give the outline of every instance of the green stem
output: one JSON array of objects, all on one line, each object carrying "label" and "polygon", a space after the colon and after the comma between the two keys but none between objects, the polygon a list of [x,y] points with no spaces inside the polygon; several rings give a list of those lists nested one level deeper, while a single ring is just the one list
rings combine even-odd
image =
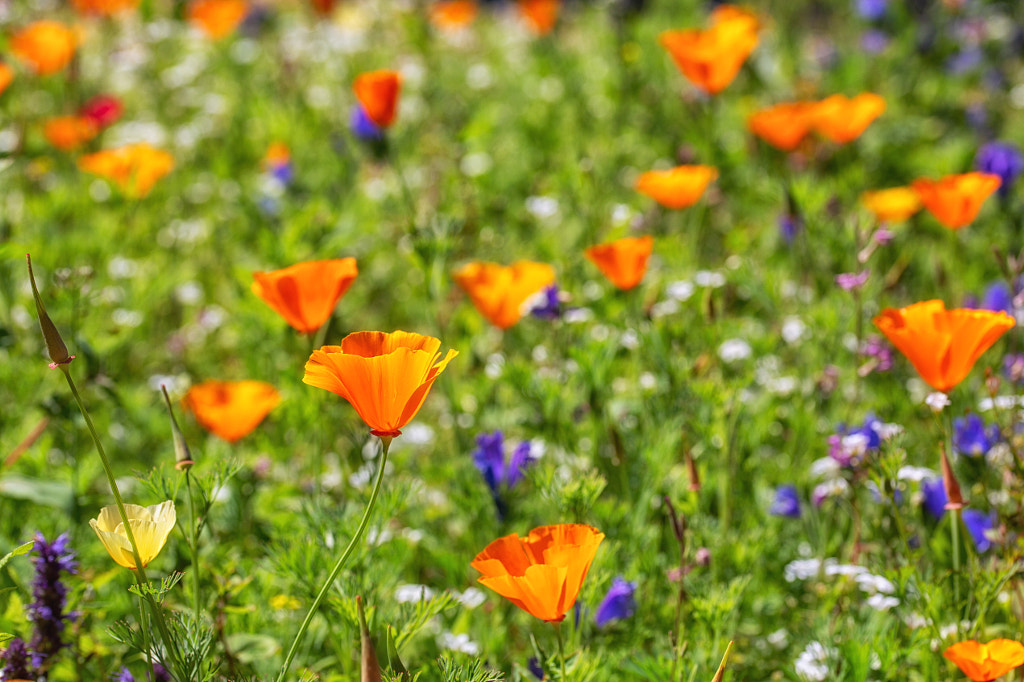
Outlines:
[{"label": "green stem", "polygon": [[201,609],[198,546],[200,532],[199,523],[190,477],[190,470],[186,468],[185,473],[186,485],[190,508],[191,529],[189,534],[190,538],[190,549],[192,565],[193,583],[193,605],[195,622],[197,627],[201,621]]},{"label": "green stem", "polygon": [[555,630],[559,653],[561,672],[560,682],[567,682],[566,659],[564,648],[564,641],[561,629],[561,623],[553,623]]},{"label": "green stem", "polygon": [[[961,571],[960,542],[960,509],[953,509],[951,517],[951,528],[953,575],[955,605],[956,613],[960,614],[960,593]],[[951,459],[953,455],[953,449],[952,436],[953,432],[952,421],[952,409],[947,409],[947,418],[944,423],[946,452]],[[956,620],[958,633],[960,619],[959,614]]]},{"label": "green stem", "polygon": [[292,643],[276,682],[283,682],[303,638],[313,618],[334,582],[362,537],[379,494],[384,475],[391,439],[390,437],[381,437],[382,447],[382,455],[378,472],[371,495],[359,524],[352,538],[325,581],[304,619]]},{"label": "green stem", "polygon": [[139,603],[140,623],[142,631],[144,646],[150,669],[151,680],[156,680],[155,663],[152,651],[150,644],[151,638],[149,623],[145,613],[144,602],[144,598],[139,595]]}]

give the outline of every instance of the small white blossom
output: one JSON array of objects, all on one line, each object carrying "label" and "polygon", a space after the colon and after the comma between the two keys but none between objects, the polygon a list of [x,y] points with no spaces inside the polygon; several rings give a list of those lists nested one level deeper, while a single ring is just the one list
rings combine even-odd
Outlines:
[{"label": "small white blossom", "polygon": [[741,339],[728,339],[719,346],[718,353],[719,357],[726,363],[731,363],[743,360],[749,358],[752,353],[752,349],[748,342]]},{"label": "small white blossom", "polygon": [[412,603],[426,601],[432,599],[435,593],[433,589],[425,585],[417,584],[406,584],[398,587],[395,592],[395,600],[399,603]]},{"label": "small white blossom", "polygon": [[826,647],[819,642],[815,641],[809,643],[803,652],[799,655],[794,664],[795,671],[800,678],[809,682],[823,682],[828,679],[831,673],[830,659],[834,658],[836,654],[835,650]]},{"label": "small white blossom", "polygon": [[942,412],[944,408],[951,404],[949,397],[945,393],[939,392],[931,392],[925,399],[925,403],[933,412],[937,414]]},{"label": "small white blossom", "polygon": [[477,656],[480,652],[480,645],[472,641],[467,634],[460,634],[456,635],[450,632],[444,632],[439,636],[437,641],[440,648],[467,654],[471,656]]},{"label": "small white blossom", "polygon": [[902,466],[897,473],[897,480],[913,482],[917,483],[939,477],[936,472],[926,467],[908,466]]},{"label": "small white blossom", "polygon": [[886,611],[900,604],[899,599],[881,594],[874,594],[866,600],[866,604],[871,608],[878,611]]}]

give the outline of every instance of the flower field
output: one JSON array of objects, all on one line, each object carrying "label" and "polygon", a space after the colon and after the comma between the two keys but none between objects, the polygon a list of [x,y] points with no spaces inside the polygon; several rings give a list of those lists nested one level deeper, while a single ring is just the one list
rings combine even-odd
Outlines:
[{"label": "flower field", "polygon": [[1024,22],[1016,3],[991,0],[702,3],[666,0],[0,0],[0,571],[0,681],[616,681],[907,681],[1024,679],[1024,344],[1017,321],[1024,313]]}]

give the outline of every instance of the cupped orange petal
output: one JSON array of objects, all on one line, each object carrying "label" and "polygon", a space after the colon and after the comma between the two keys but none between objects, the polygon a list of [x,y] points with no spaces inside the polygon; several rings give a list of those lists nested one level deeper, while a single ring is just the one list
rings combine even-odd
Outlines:
[{"label": "cupped orange petal", "polygon": [[0,62],[0,93],[3,93],[7,89],[14,79],[14,70],[11,66],[4,62]]},{"label": "cupped orange petal", "polygon": [[63,116],[48,119],[44,125],[44,135],[53,146],[63,151],[73,151],[79,148],[95,137],[99,131],[95,123],[89,119],[78,116]]},{"label": "cupped orange petal", "polygon": [[778,104],[755,112],[748,120],[748,129],[754,134],[776,148],[785,151],[792,151],[805,139],[812,129],[813,123],[812,113],[815,109],[815,103],[802,101]]},{"label": "cupped orange petal", "polygon": [[301,333],[312,333],[319,329],[331,316],[338,302],[347,291],[358,274],[355,258],[349,258],[303,262],[273,272],[255,272],[251,290],[284,318],[287,323]]},{"label": "cupped orange petal", "polygon": [[749,55],[758,44],[758,21],[754,15],[742,9],[727,5],[719,7],[712,15],[710,28],[704,30],[690,29],[665,31],[660,34],[659,42],[670,54],[679,69],[691,83],[710,94],[717,94],[732,82]]},{"label": "cupped orange petal", "polygon": [[399,72],[391,70],[378,70],[359,74],[356,78],[353,86],[354,92],[367,117],[376,125],[385,128],[391,126],[396,118],[397,106],[402,84],[402,78]]},{"label": "cupped orange petal", "polygon": [[143,198],[149,193],[158,180],[168,174],[174,168],[174,159],[168,152],[154,148],[147,144],[141,143],[103,151],[81,157],[78,162],[79,167],[84,171],[105,177],[113,182],[128,196],[134,198]]},{"label": "cupped orange petal", "polygon": [[452,349],[440,360],[438,339],[404,331],[390,332],[359,332],[348,335],[339,346],[325,346],[313,352],[305,367],[304,383],[333,392],[349,402],[375,434],[394,437],[417,414],[436,379],[458,352]]},{"label": "cupped orange petal", "polygon": [[876,221],[891,223],[904,221],[921,209],[922,204],[919,194],[911,187],[897,187],[881,190],[865,192],[861,197],[862,204],[875,215]]},{"label": "cupped orange petal", "polygon": [[480,552],[471,564],[481,575],[479,582],[510,600],[515,605],[534,616],[548,622],[559,622],[574,605],[599,545],[605,536],[594,528],[579,523],[538,527],[521,539],[514,534],[497,539]]},{"label": "cupped orange petal", "polygon": [[998,639],[985,644],[970,640],[956,643],[945,650],[943,655],[958,666],[973,682],[989,682],[1024,664],[1024,644],[1008,639]]},{"label": "cupped orange petal", "polygon": [[684,165],[666,170],[649,171],[640,175],[635,186],[636,190],[652,198],[665,207],[678,210],[691,206],[698,201],[706,189],[707,185],[718,177],[717,168],[701,165]]},{"label": "cupped orange petal", "polygon": [[939,180],[921,179],[916,180],[911,184],[926,208],[941,224],[950,229],[959,229],[971,223],[976,217],[984,201],[1000,187],[1001,180],[998,175],[974,172],[964,174],[945,176]]},{"label": "cupped orange petal", "polygon": [[911,363],[924,381],[940,392],[948,392],[965,378],[981,355],[1016,323],[1006,312],[965,309],[946,310],[943,301],[929,300],[900,309],[887,308],[873,320],[874,324]]},{"label": "cupped orange petal", "polygon": [[32,67],[38,75],[49,75],[62,70],[70,63],[78,43],[78,37],[74,30],[59,22],[47,20],[33,22],[11,38],[9,45],[11,52]]},{"label": "cupped orange petal", "polygon": [[201,30],[211,39],[218,40],[231,34],[245,18],[250,10],[247,0],[192,0],[188,6],[188,18],[190,22]]},{"label": "cupped orange petal", "polygon": [[474,261],[463,266],[453,274],[456,283],[467,293],[477,310],[492,324],[502,329],[508,329],[522,317],[524,304],[530,297],[555,282],[555,271],[551,265],[528,261],[518,261],[509,266],[488,262]]},{"label": "cupped orange petal", "polygon": [[83,14],[89,14],[103,16],[108,16],[137,7],[141,0],[72,0],[72,4],[76,11]]},{"label": "cupped orange petal", "polygon": [[185,408],[193,413],[200,425],[228,442],[234,442],[251,433],[280,401],[280,395],[272,385],[259,381],[229,381],[209,380],[189,388],[183,401]]},{"label": "cupped orange petal", "polygon": [[442,31],[457,31],[465,29],[473,23],[478,13],[478,6],[475,0],[440,0],[430,5],[428,12],[431,24]]},{"label": "cupped orange petal", "polygon": [[537,35],[544,35],[550,33],[557,22],[561,7],[561,0],[518,0],[517,6],[521,15],[529,28]]},{"label": "cupped orange petal", "polygon": [[833,95],[815,104],[811,115],[813,126],[821,135],[838,144],[845,144],[858,138],[871,123],[886,110],[886,104],[884,98],[872,93],[862,93],[850,99],[843,95]]},{"label": "cupped orange petal", "polygon": [[648,261],[653,249],[654,240],[651,235],[624,238],[611,242],[590,247],[585,250],[585,257],[596,265],[607,278],[620,290],[631,290],[641,282],[646,272]]}]

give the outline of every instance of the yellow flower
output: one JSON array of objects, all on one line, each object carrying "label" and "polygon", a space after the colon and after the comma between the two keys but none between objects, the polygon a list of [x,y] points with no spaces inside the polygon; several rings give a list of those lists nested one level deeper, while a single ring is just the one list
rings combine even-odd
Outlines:
[{"label": "yellow flower", "polygon": [[[159,553],[176,522],[176,512],[172,501],[166,501],[160,504],[147,507],[130,504],[124,505],[143,566],[147,566]],[[90,525],[116,563],[131,570],[136,568],[131,546],[116,506],[106,506],[100,512],[97,519],[90,519]]]}]

